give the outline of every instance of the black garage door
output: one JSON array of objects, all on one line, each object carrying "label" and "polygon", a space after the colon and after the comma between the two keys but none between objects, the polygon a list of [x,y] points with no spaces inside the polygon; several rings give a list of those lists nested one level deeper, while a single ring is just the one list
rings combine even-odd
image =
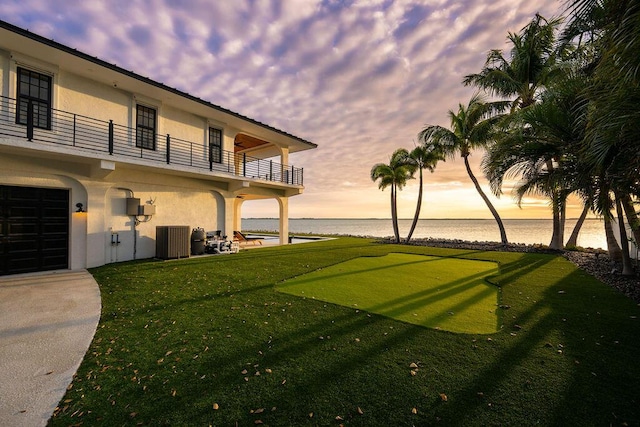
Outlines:
[{"label": "black garage door", "polygon": [[0,275],[24,273],[68,268],[69,228],[69,190],[11,186],[0,186]]}]

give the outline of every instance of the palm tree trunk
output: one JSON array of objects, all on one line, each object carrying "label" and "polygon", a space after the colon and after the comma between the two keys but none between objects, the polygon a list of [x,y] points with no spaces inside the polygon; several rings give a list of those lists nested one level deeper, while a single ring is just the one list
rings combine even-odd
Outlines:
[{"label": "palm tree trunk", "polygon": [[633,202],[629,194],[621,195],[621,202],[623,207],[629,224],[633,233],[636,246],[640,246],[640,220],[633,204]]},{"label": "palm tree trunk", "polygon": [[560,221],[560,240],[562,243],[564,249],[564,237],[565,233],[566,217],[566,201],[567,197],[564,191],[561,195],[562,199],[561,200]]},{"label": "palm tree trunk", "polygon": [[559,250],[563,249],[563,238],[561,228],[562,228],[561,221],[561,214],[560,197],[557,191],[553,191],[552,196],[553,228],[552,237],[549,246],[550,249]]},{"label": "palm tree trunk", "polygon": [[616,209],[617,213],[619,230],[620,234],[620,244],[622,252],[622,276],[631,276],[634,274],[634,270],[631,261],[629,250],[629,242],[627,238],[626,228],[624,220],[624,215],[621,200],[620,202],[620,198],[616,193]]},{"label": "palm tree trunk", "polygon": [[577,221],[571,234],[566,244],[566,247],[573,248],[577,246],[577,240],[579,233],[588,213],[589,209],[589,206],[586,202],[581,214]]},{"label": "palm tree trunk", "polygon": [[406,240],[406,243],[409,243],[410,240],[418,222],[421,208],[423,192],[423,171],[420,167],[419,174],[419,188],[416,209],[411,227]]},{"label": "palm tree trunk", "polygon": [[622,258],[622,254],[621,249],[617,241],[613,232],[612,221],[609,213],[605,211],[604,220],[604,226],[606,238],[609,257],[612,261],[619,262]]},{"label": "palm tree trunk", "polygon": [[391,209],[393,229],[396,243],[400,243],[399,231],[398,226],[397,210],[396,197],[396,185],[392,183],[391,190]]},{"label": "palm tree trunk", "polygon": [[501,239],[501,243],[507,246],[508,242],[505,229],[501,219],[496,210],[486,195],[481,188],[478,181],[472,172],[470,166],[468,159],[468,156],[463,156],[466,170],[476,189],[479,194],[491,212],[498,225],[500,231]]}]

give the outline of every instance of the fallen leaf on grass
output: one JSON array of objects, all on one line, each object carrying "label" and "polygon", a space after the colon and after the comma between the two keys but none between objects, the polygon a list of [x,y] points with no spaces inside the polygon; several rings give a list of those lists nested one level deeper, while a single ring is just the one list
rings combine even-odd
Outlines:
[{"label": "fallen leaf on grass", "polygon": [[364,413],[364,411],[359,407],[358,406],[357,411],[359,415],[363,415]]},{"label": "fallen leaf on grass", "polygon": [[417,408],[413,407],[415,408],[412,408],[411,413],[415,415],[415,413],[416,415],[418,411]]},{"label": "fallen leaf on grass", "polygon": [[448,401],[448,398],[446,394],[442,393],[440,393],[440,396],[441,400],[445,402]]},{"label": "fallen leaf on grass", "polygon": [[418,368],[418,365],[415,363],[411,363],[409,366],[410,369],[414,369]]},{"label": "fallen leaf on grass", "polygon": [[214,410],[218,410],[219,408],[219,404],[217,403],[213,403],[213,408]]}]

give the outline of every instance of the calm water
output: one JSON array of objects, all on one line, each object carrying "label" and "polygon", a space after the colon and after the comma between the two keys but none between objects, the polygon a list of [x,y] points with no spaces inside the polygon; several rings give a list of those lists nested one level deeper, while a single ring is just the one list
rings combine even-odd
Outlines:
[{"label": "calm water", "polygon": [[[495,221],[488,219],[425,219],[419,221],[413,236],[417,238],[432,238],[459,239],[471,241],[500,241],[500,235]],[[332,234],[384,237],[393,235],[391,219],[290,219],[289,228],[291,233]],[[552,232],[552,221],[544,219],[519,219],[515,220],[503,220],[506,229],[508,240],[513,243],[538,244],[549,244]],[[587,219],[583,225],[578,240],[578,245],[583,247],[600,248],[606,249],[606,242],[602,221],[597,219]],[[242,230],[265,231],[278,231],[278,219],[242,219]],[[405,238],[411,225],[411,220],[400,220],[399,225],[401,237]],[[575,224],[576,220],[568,220],[565,229],[565,239],[569,238]]]}]

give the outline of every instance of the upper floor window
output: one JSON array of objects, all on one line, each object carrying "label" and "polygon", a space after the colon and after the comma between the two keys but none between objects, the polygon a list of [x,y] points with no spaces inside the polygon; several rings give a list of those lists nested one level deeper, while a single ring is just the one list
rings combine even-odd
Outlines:
[{"label": "upper floor window", "polygon": [[51,102],[52,80],[51,76],[30,70],[18,67],[17,102],[16,123],[26,125],[27,123],[29,104],[31,104],[33,109],[32,117],[34,127],[45,129],[51,129],[51,111],[52,107]]},{"label": "upper floor window", "polygon": [[141,105],[137,105],[136,124],[136,147],[153,150],[156,149],[155,141],[157,114],[155,109]]},{"label": "upper floor window", "polygon": [[209,158],[211,163],[222,163],[222,130],[215,128],[209,127]]}]

